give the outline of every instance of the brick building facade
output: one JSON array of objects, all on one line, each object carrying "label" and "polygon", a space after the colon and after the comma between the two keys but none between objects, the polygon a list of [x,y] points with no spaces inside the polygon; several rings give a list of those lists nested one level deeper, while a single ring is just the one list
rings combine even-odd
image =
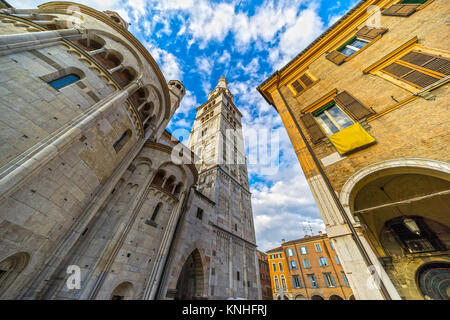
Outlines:
[{"label": "brick building facade", "polygon": [[450,235],[448,209],[450,184],[449,147],[449,103],[450,45],[448,33],[441,28],[448,24],[449,1],[444,0],[398,1],[369,0],[360,2],[290,62],[263,82],[258,89],[267,101],[275,107],[284,124],[313,194],[326,227],[328,237],[333,240],[356,299],[448,299],[448,285],[450,277],[449,239]]},{"label": "brick building facade", "polygon": [[262,299],[265,300],[273,300],[271,281],[268,259],[268,258],[267,254],[258,250],[257,253],[260,279],[261,291]]}]

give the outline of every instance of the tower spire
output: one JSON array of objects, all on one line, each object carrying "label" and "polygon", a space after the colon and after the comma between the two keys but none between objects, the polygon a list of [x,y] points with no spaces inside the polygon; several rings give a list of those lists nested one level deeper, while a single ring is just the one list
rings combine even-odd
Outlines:
[{"label": "tower spire", "polygon": [[228,89],[228,82],[224,75],[222,75],[222,76],[219,80],[217,85],[216,88],[220,87],[226,89]]}]

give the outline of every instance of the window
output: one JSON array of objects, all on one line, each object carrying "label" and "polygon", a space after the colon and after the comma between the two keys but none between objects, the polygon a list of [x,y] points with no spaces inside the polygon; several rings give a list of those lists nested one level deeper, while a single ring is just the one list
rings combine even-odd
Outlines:
[{"label": "window", "polygon": [[323,273],[324,281],[326,286],[329,287],[336,287],[336,284],[333,275],[330,273]]},{"label": "window", "polygon": [[421,217],[415,216],[411,216],[407,218],[409,218],[415,222],[420,229],[420,233],[419,235],[411,231],[405,224],[403,217],[399,218],[395,218],[387,222],[386,225],[392,232],[406,252],[411,254],[414,253],[429,252],[436,251],[445,250],[445,247],[440,241],[432,232],[428,227]]},{"label": "window", "polygon": [[294,255],[293,250],[292,248],[288,248],[286,251],[287,256],[291,257],[292,256]]},{"label": "window", "polygon": [[341,272],[342,278],[344,282],[344,285],[348,287],[349,287],[349,283],[345,273],[342,271]]},{"label": "window", "polygon": [[319,264],[321,267],[328,266],[328,262],[326,258],[327,257],[320,257],[318,258]]},{"label": "window", "polygon": [[161,203],[158,203],[153,212],[153,213],[151,217],[151,221],[155,221],[155,220],[160,209],[162,205]]},{"label": "window", "polygon": [[274,262],[272,265],[273,268],[273,272],[277,272],[276,265]]},{"label": "window", "polygon": [[198,207],[196,217],[201,220],[202,220],[203,213],[203,209],[199,208]]},{"label": "window", "polygon": [[334,246],[332,241],[329,241],[330,248],[333,250],[335,250]]},{"label": "window", "polygon": [[398,3],[391,6],[387,9],[382,12],[382,15],[407,17],[414,13],[417,9],[419,7],[428,0],[403,0],[398,2]]},{"label": "window", "polygon": [[301,248],[300,246],[300,250],[301,254],[307,254],[308,253],[307,248],[306,246],[302,246]]},{"label": "window", "polygon": [[238,281],[240,281],[240,273],[238,270],[236,274],[237,280]]},{"label": "window", "polygon": [[235,224],[235,231],[238,231],[237,226],[237,224]]},{"label": "window", "polygon": [[443,78],[450,75],[450,59],[445,58],[432,55],[416,51],[411,51],[400,58],[393,63],[380,70],[382,72],[402,81],[416,88],[420,89],[426,87]]},{"label": "window", "polygon": [[283,271],[283,267],[282,262],[279,262],[279,271],[282,272]]},{"label": "window", "polygon": [[302,288],[301,283],[300,277],[297,275],[293,275],[293,284],[294,288]]},{"label": "window", "polygon": [[280,252],[277,256],[278,258],[282,258],[282,254]]},{"label": "window", "polygon": [[363,39],[357,38],[356,36],[352,38],[339,48],[336,50],[347,56],[351,56],[352,55],[359,50],[369,43],[369,41]]},{"label": "window", "polygon": [[54,80],[48,82],[48,84],[54,88],[54,89],[58,90],[71,84],[81,79],[80,78],[78,75],[74,74],[69,74]]},{"label": "window", "polygon": [[337,255],[334,256],[336,261],[337,265],[340,265],[340,261]]},{"label": "window", "polygon": [[332,101],[316,111],[312,113],[315,118],[321,127],[325,132],[328,136],[332,135],[349,126],[354,123],[346,113],[342,111],[340,107],[339,108],[335,102],[336,101]]},{"label": "window", "polygon": [[281,280],[283,289],[286,290],[287,288],[287,287],[284,275],[281,275]]},{"label": "window", "polygon": [[311,266],[309,260],[310,259],[303,259],[303,262],[304,268],[308,269],[312,267]]},{"label": "window", "polygon": [[305,74],[304,73],[301,77],[294,81],[291,85],[294,90],[296,93],[300,93],[309,87],[314,84],[314,82],[309,75]]},{"label": "window", "polygon": [[114,142],[113,147],[115,149],[116,153],[118,153],[128,141],[129,139],[130,141],[131,135],[132,135],[131,130],[128,129],[122,134],[116,142]]},{"label": "window", "polygon": [[276,290],[279,290],[279,283],[278,278],[276,275],[274,278],[275,286]]},{"label": "window", "polygon": [[315,244],[316,252],[322,252],[322,251],[321,247],[319,243],[317,243]]},{"label": "window", "polygon": [[297,266],[296,261],[292,260],[291,262],[290,260],[290,269],[297,269]]},{"label": "window", "polygon": [[317,280],[314,274],[309,274],[308,276],[307,274],[308,280],[309,278],[311,288],[319,288],[317,281]]}]

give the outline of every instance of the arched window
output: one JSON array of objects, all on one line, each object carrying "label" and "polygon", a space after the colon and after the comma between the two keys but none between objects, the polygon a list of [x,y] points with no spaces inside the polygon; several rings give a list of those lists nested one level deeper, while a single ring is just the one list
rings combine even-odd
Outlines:
[{"label": "arched window", "polygon": [[132,134],[130,129],[129,131],[129,129],[125,131],[113,145],[114,148],[117,154],[120,150],[121,150],[126,143],[130,140]]},{"label": "arched window", "polygon": [[274,278],[275,286],[276,290],[279,290],[279,285],[278,276],[275,276]]},{"label": "arched window", "polygon": [[151,221],[155,221],[156,218],[159,211],[162,206],[162,204],[160,203],[158,203],[155,208],[152,215],[151,220]]},{"label": "arched window", "polygon": [[180,193],[182,189],[183,185],[183,184],[181,181],[176,187],[174,193],[175,196],[178,196]]},{"label": "arched window", "polygon": [[80,78],[78,75],[72,73],[67,75],[66,75],[54,80],[48,82],[48,84],[54,88],[54,89],[58,90],[71,84],[81,79]]},{"label": "arched window", "polygon": [[164,189],[169,192],[172,192],[173,188],[174,188],[175,178],[176,177],[170,176],[166,181],[165,186],[164,184]]},{"label": "arched window", "polygon": [[287,288],[286,281],[284,275],[281,275],[281,280],[283,289],[286,290]]},{"label": "arched window", "polygon": [[164,180],[165,172],[163,170],[159,170],[155,176],[152,183],[153,184],[157,186],[161,187]]}]

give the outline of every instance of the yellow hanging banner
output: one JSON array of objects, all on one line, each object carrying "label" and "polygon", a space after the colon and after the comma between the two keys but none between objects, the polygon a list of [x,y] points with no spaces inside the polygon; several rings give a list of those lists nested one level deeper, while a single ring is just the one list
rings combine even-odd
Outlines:
[{"label": "yellow hanging banner", "polygon": [[369,135],[359,123],[354,123],[354,124],[328,137],[335,147],[340,154],[344,154],[350,151],[360,147],[374,142],[376,140],[370,135]]}]

